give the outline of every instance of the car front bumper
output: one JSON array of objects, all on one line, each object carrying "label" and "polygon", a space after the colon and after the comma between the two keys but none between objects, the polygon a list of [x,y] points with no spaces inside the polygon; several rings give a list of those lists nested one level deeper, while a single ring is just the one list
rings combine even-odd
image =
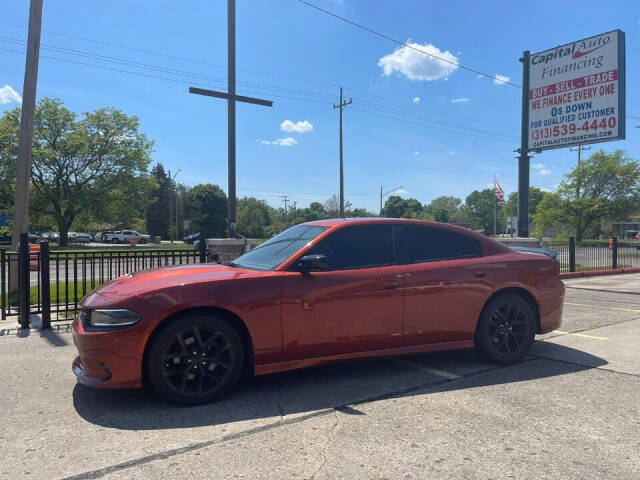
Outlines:
[{"label": "car front bumper", "polygon": [[90,332],[85,330],[83,325],[76,316],[72,325],[72,334],[74,343],[79,352],[72,364],[72,371],[76,375],[78,382],[84,385],[97,388],[139,388],[142,384],[142,365],[141,328],[136,326],[126,330],[120,330],[108,332]]}]

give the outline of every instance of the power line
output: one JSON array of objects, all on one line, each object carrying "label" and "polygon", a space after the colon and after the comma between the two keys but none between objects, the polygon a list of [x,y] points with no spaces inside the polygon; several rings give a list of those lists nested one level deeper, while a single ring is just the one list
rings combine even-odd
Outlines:
[{"label": "power line", "polygon": [[313,4],[305,0],[296,0],[299,2],[340,20],[365,31],[405,47],[444,62],[488,78],[492,79],[496,82],[507,84],[521,89],[521,86],[508,80],[503,80],[494,75],[487,74],[471,67],[435,55],[406,43],[374,30],[368,27],[338,15],[330,11]]},{"label": "power line", "polygon": [[[166,58],[173,60],[195,64],[199,64],[221,69],[226,69],[226,66],[189,58],[166,54],[158,52],[126,46],[114,43],[97,40],[79,36],[56,32],[49,30],[43,30],[43,33],[92,43],[149,55]],[[304,83],[316,84],[334,87],[340,86],[337,84],[324,81],[305,79],[294,77],[245,69],[236,69],[238,70],[257,75],[286,79]],[[25,25],[16,24],[8,22],[0,22],[0,24],[11,26],[16,28],[25,29]]]}]

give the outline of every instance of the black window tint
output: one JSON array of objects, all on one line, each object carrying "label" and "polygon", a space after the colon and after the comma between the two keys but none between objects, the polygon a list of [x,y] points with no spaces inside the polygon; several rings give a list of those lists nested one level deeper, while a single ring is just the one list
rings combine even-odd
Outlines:
[{"label": "black window tint", "polygon": [[336,270],[353,269],[391,265],[395,264],[394,253],[393,227],[389,225],[373,225],[369,226],[357,226],[340,229],[323,241],[308,254],[321,254],[327,257],[329,270]]},{"label": "black window tint", "polygon": [[458,240],[458,244],[460,251],[460,257],[465,258],[481,257],[483,254],[481,244],[475,239],[465,235],[459,234],[455,234]]},{"label": "black window tint", "polygon": [[410,263],[416,263],[449,259],[477,257],[482,256],[482,251],[480,243],[470,237],[450,231],[433,228],[412,226],[405,227],[409,259]]}]

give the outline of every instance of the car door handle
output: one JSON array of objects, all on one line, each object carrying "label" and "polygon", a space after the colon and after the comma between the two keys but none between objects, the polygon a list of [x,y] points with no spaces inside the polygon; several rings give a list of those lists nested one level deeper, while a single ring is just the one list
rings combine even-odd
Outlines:
[{"label": "car door handle", "polygon": [[482,278],[486,277],[488,272],[485,270],[473,270],[472,273],[474,277],[478,278]]},{"label": "car door handle", "polygon": [[386,282],[384,283],[383,284],[383,288],[386,290],[392,290],[396,289],[399,285],[399,283],[395,282]]}]

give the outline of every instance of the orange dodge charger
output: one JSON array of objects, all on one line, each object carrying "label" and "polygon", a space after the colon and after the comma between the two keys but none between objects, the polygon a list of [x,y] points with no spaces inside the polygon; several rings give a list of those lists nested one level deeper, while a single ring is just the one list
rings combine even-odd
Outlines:
[{"label": "orange dodge charger", "polygon": [[542,251],[518,252],[472,231],[446,224],[400,219],[369,218],[322,220],[294,226],[226,265],[208,264],[167,267],[124,275],[92,291],[81,301],[81,310],[73,324],[73,337],[79,353],[72,365],[79,383],[99,388],[137,388],[147,380],[162,397],[179,404],[199,404],[211,401],[231,390],[245,371],[259,375],[349,359],[475,348],[484,359],[507,365],[521,360],[530,349],[536,333],[545,333],[560,327],[564,294],[557,261]]}]

